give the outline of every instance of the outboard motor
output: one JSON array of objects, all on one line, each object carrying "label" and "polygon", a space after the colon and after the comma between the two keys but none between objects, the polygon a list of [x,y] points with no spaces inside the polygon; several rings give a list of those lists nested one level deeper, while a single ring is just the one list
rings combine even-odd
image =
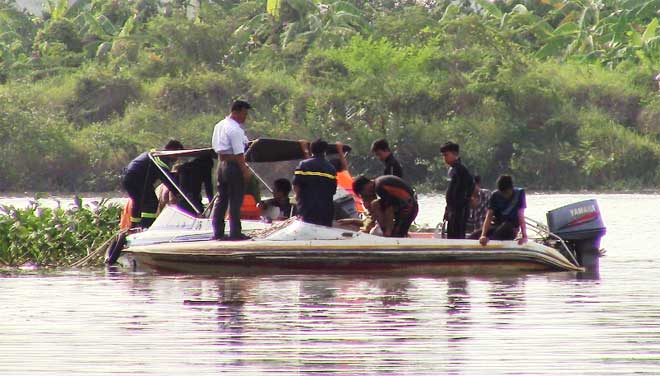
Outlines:
[{"label": "outboard motor", "polygon": [[334,203],[335,213],[334,219],[359,218],[359,214],[357,211],[355,200],[352,194],[340,187],[337,187],[337,190],[333,198]]},{"label": "outboard motor", "polygon": [[577,260],[586,271],[598,273],[600,252],[600,240],[606,231],[596,199],[592,199],[579,202],[555,209],[547,213],[547,222],[550,231],[561,238],[575,252]]}]

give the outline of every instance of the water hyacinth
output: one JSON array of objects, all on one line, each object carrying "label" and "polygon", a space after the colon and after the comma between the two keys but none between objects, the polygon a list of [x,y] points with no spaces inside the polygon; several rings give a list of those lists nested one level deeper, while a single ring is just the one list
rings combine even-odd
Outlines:
[{"label": "water hyacinth", "polygon": [[60,201],[54,209],[40,204],[38,199],[32,200],[26,207],[0,206],[0,267],[17,267],[25,265],[36,265],[42,267],[70,265],[77,260],[86,256],[118,231],[119,220],[121,209],[118,205],[109,203],[105,200],[84,205],[81,199],[76,197],[69,207],[63,208]]}]

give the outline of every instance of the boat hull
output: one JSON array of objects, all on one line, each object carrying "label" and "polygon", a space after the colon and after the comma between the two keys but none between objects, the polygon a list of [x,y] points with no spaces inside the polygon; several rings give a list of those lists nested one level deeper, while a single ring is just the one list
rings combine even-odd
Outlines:
[{"label": "boat hull", "polygon": [[340,246],[328,244],[288,244],[276,245],[250,241],[233,243],[211,241],[183,244],[163,244],[132,248],[124,252],[134,268],[153,270],[166,273],[191,273],[232,275],[293,274],[319,273],[326,274],[411,274],[420,275],[505,274],[547,271],[580,271],[576,267],[557,255],[529,248],[518,247],[512,242],[484,247],[477,245],[438,245],[408,244],[393,246],[376,246],[362,247],[358,245]]}]

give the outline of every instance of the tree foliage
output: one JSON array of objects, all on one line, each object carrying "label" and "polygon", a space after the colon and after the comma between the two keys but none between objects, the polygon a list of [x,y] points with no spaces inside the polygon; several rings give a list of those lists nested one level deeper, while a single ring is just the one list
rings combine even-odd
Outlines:
[{"label": "tree foliage", "polygon": [[173,136],[188,146],[208,146],[212,128],[235,98],[245,98],[256,106],[247,128],[251,137],[325,138],[349,143],[355,148],[351,158],[352,172],[378,173],[382,168],[367,152],[375,138],[388,137],[414,184],[440,190],[445,184],[446,169],[439,154],[439,145],[450,139],[462,144],[464,162],[491,184],[500,173],[513,173],[518,183],[537,189],[560,189],[656,186],[659,170],[658,84],[652,79],[660,70],[658,0],[547,0],[535,2],[475,0],[471,1],[211,0],[159,2],[155,0],[120,0],[48,1],[40,18],[21,10],[12,0],[0,0],[0,169],[2,190],[112,190],[118,188],[119,169],[141,150],[157,146]]}]

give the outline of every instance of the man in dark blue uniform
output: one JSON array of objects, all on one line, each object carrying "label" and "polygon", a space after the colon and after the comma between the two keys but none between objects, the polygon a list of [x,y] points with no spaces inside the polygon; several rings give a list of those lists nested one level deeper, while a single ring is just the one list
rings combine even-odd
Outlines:
[{"label": "man in dark blue uniform", "polygon": [[293,182],[294,190],[296,194],[297,204],[297,210],[305,222],[327,226],[332,226],[334,214],[334,206],[333,197],[336,192],[337,184],[336,171],[330,162],[326,160],[325,155],[328,145],[326,141],[319,139],[311,143],[311,149],[312,157],[301,162],[295,171]]},{"label": "man in dark blue uniform", "polygon": [[469,205],[471,196],[474,189],[474,180],[467,168],[463,165],[459,156],[459,145],[452,142],[447,142],[440,149],[445,162],[450,168],[449,174],[450,180],[446,193],[446,206],[444,219],[447,220],[447,238],[452,239],[465,239]]},{"label": "man in dark blue uniform", "polygon": [[[148,152],[144,152],[130,162],[126,168],[122,181],[123,187],[130,197],[132,201],[131,220],[131,227],[139,227],[148,228],[154,221],[157,215],[158,199],[154,190],[154,185],[156,181],[160,179],[162,183],[169,188],[171,192],[178,192],[171,183],[169,178],[164,174],[169,174],[171,164],[174,159],[164,158],[159,158],[149,159]],[[165,147],[165,150],[183,150],[183,146],[178,140],[170,140]]]}]

